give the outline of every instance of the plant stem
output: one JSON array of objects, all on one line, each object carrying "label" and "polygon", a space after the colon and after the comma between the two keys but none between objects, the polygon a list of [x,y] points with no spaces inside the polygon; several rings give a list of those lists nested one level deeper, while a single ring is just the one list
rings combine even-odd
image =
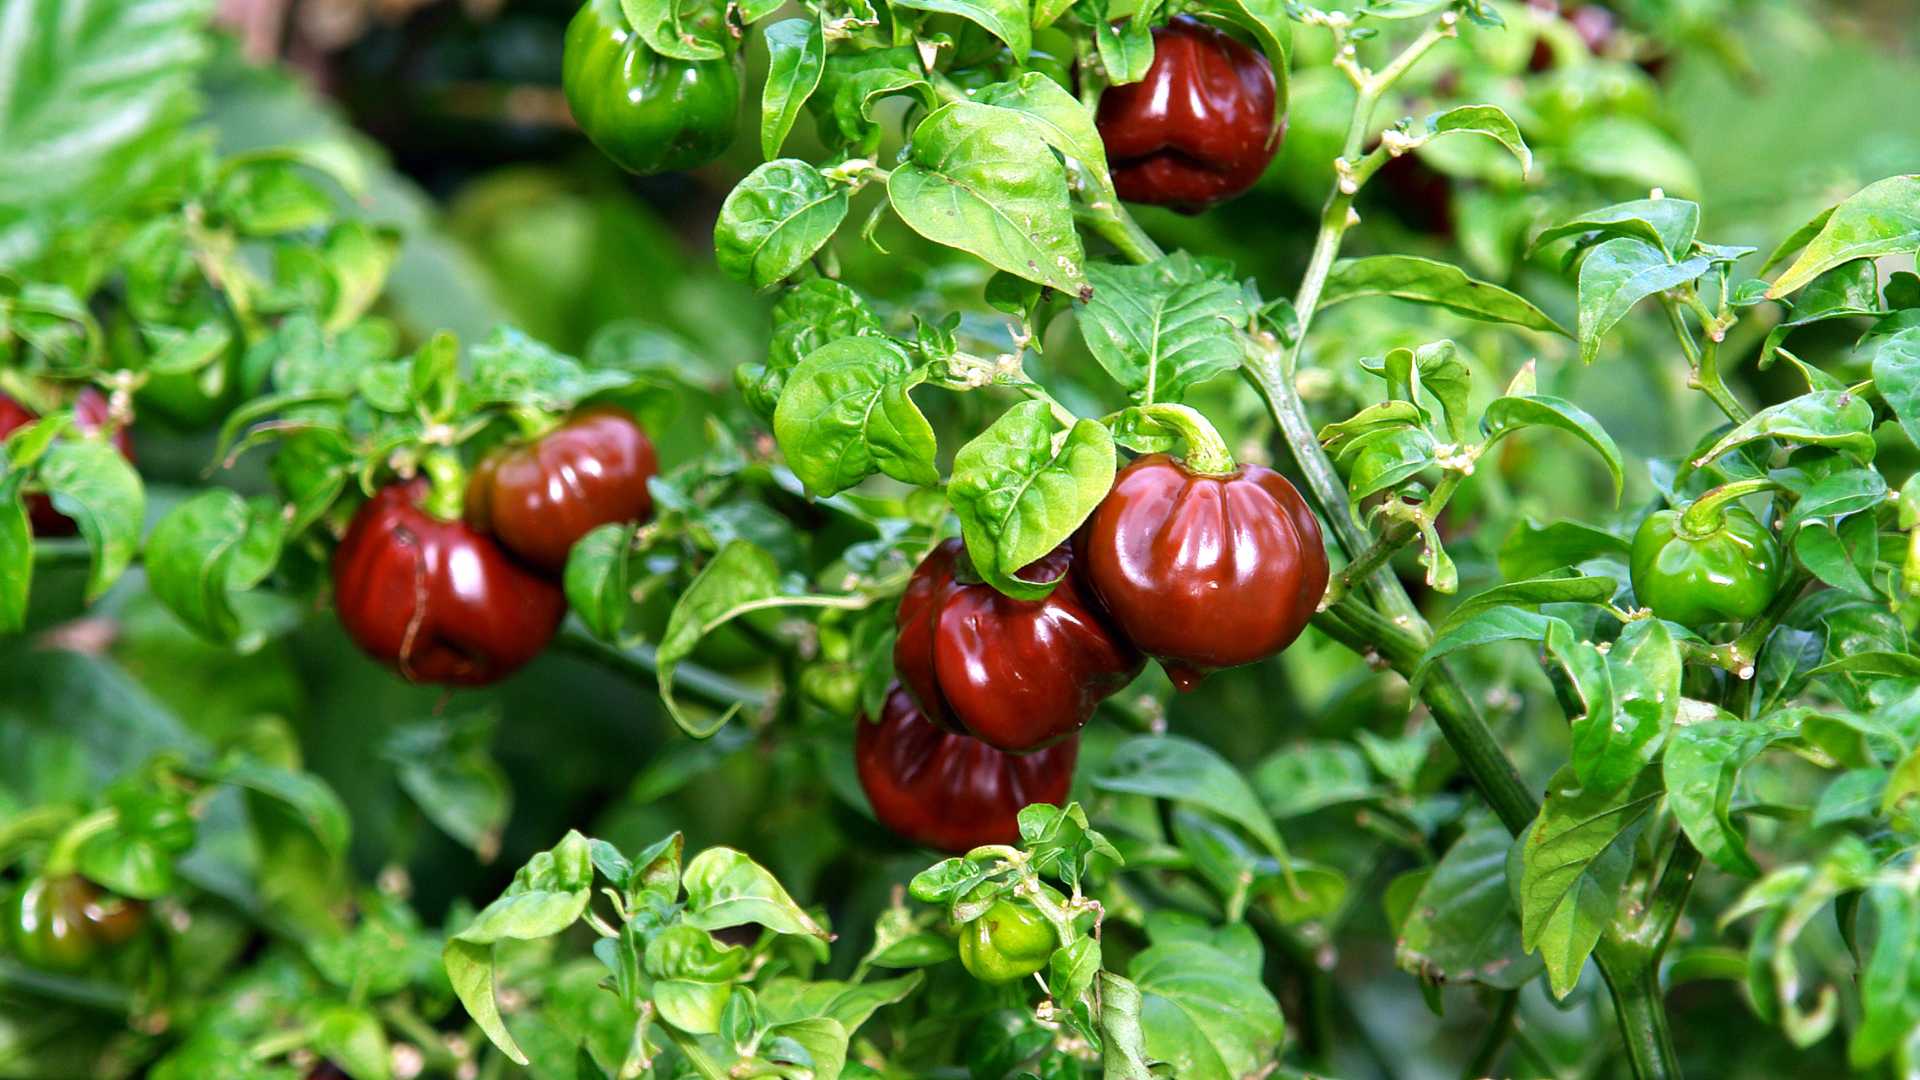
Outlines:
[{"label": "plant stem", "polygon": [[660,1029],[665,1031],[676,1047],[694,1069],[708,1080],[729,1080],[729,1072],[711,1057],[699,1043],[697,1037],[686,1033],[668,1024],[661,1024]]},{"label": "plant stem", "polygon": [[1634,1075],[1639,1080],[1677,1080],[1681,1075],[1664,1012],[1663,996],[1659,988],[1657,957],[1647,957],[1639,947],[1624,942],[1611,932],[1601,938],[1593,953],[1615,1003],[1616,1019]]},{"label": "plant stem", "polygon": [[1137,264],[1149,263],[1163,257],[1165,253],[1153,239],[1144,232],[1128,212],[1116,205],[1103,204],[1096,207],[1074,206],[1074,214],[1076,219],[1113,245],[1124,257]]},{"label": "plant stem", "polygon": [[1727,388],[1718,370],[1717,360],[1719,340],[1709,335],[1704,351],[1696,342],[1692,332],[1686,323],[1678,302],[1671,294],[1661,293],[1659,300],[1667,314],[1689,363],[1691,371],[1690,386],[1701,390],[1735,423],[1745,422],[1749,415]]},{"label": "plant stem", "polygon": [[[623,648],[596,639],[570,617],[553,642],[555,648],[582,658],[636,682],[651,683],[657,680],[658,667],[654,647],[645,643]],[[752,711],[764,710],[769,700],[766,692],[684,661],[675,670],[675,690],[715,708],[743,707]]]},{"label": "plant stem", "polygon": [[1514,1034],[1519,992],[1510,990],[1501,993],[1500,1002],[1488,1030],[1461,1074],[1463,1080],[1479,1080],[1492,1075],[1491,1069],[1510,1036]]}]

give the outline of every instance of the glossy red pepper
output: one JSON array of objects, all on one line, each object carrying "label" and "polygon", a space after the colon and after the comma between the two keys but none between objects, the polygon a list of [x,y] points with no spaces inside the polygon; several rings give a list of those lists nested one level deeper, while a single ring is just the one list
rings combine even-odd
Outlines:
[{"label": "glossy red pepper", "polygon": [[861,784],[880,822],[907,840],[956,855],[983,845],[1018,843],[1018,811],[1032,803],[1060,804],[1068,795],[1079,742],[1077,735],[1032,754],[1007,754],[969,737],[945,732],[927,720],[901,685],[891,685],[880,720],[872,723],[864,714],[856,723],[855,761]]},{"label": "glossy red pepper", "polygon": [[647,482],[659,472],[655,447],[635,419],[622,409],[602,407],[581,412],[536,441],[500,447],[486,456],[472,474],[467,491],[466,516],[471,526],[494,535],[502,546],[533,565],[556,574],[564,570],[572,546],[587,533],[603,524],[645,520],[652,515],[653,503]]},{"label": "glossy red pepper", "polygon": [[1142,81],[1108,88],[1102,94],[1095,120],[1108,156],[1112,179],[1122,200],[1165,206],[1195,214],[1211,205],[1244,193],[1257,181],[1278,149],[1284,129],[1284,117],[1276,115],[1275,79],[1267,57],[1192,17],[1180,16],[1153,30],[1154,60]]},{"label": "glossy red pepper", "polygon": [[332,568],[336,608],[347,633],[365,652],[413,682],[481,686],[499,680],[532,660],[552,638],[566,610],[560,587],[509,557],[494,541],[460,521],[440,521],[418,505],[429,489],[424,477],[385,486],[357,512],[335,553]]},{"label": "glossy red pepper", "polygon": [[1146,654],[1159,660],[1178,688],[1189,691],[1209,672],[1269,658],[1293,642],[1309,621],[1327,585],[1329,568],[1318,521],[1287,479],[1260,465],[1242,464],[1226,475],[1196,474],[1165,454],[1153,454],[1137,459],[1118,474],[1112,489],[1075,537],[1077,570],[1094,589],[1122,631]]},{"label": "glossy red pepper", "polygon": [[[32,533],[44,537],[60,537],[77,535],[78,527],[74,521],[54,509],[47,494],[33,494],[26,497]],[[81,433],[91,434],[110,421],[110,406],[107,398],[91,385],[82,389],[73,402],[75,425]],[[10,396],[0,393],[0,438],[4,438],[14,430],[38,419],[37,415]],[[124,426],[114,432],[110,440],[130,463],[135,459],[130,431]]]},{"label": "glossy red pepper", "polygon": [[1144,657],[1122,637],[1070,569],[1071,553],[1065,544],[1018,574],[1028,581],[1061,581],[1043,601],[1011,599],[987,584],[962,579],[963,542],[951,538],[937,547],[915,570],[899,605],[894,661],[897,674],[930,721],[953,733],[970,735],[999,750],[1023,754],[1049,746],[1077,732],[1090,719],[1099,701],[1125,687],[1144,667]]}]

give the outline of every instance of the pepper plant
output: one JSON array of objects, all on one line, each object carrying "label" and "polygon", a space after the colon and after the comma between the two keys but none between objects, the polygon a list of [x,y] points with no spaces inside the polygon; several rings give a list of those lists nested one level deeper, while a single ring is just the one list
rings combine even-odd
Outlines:
[{"label": "pepper plant", "polygon": [[[1657,84],[1588,17],[1489,0],[1373,0],[1332,10],[1281,0],[589,1],[567,37],[562,89],[587,137],[627,169],[698,168],[725,151],[741,85],[759,153],[718,207],[707,286],[766,334],[745,360],[640,321],[610,322],[569,352],[509,325],[462,342],[422,310],[421,294],[456,288],[377,207],[401,183],[286,82],[237,65],[204,27],[211,4],[0,0],[0,25],[37,27],[0,66],[22,95],[0,126],[0,381],[7,425],[0,499],[0,868],[7,877],[0,1076],[209,1077],[1145,1077],[1403,1076],[1400,999],[1452,1025],[1421,1051],[1461,1076],[1778,1075],[1713,1042],[1729,1022],[1793,1068],[1907,1076],[1920,1058],[1920,879],[1914,870],[1920,568],[1920,176],[1872,177],[1766,251],[1732,245],[1685,190],[1690,169],[1656,122]],[[1457,248],[1375,220],[1413,166],[1443,168]],[[1678,436],[1625,453],[1609,369],[1642,379]],[[571,710],[603,692],[648,730],[575,749]],[[1233,214],[1298,246],[1268,259],[1206,224]],[[1637,27],[1679,49],[1712,22],[1663,8]],[[1310,226],[1290,232],[1261,216],[1307,188]],[[292,111],[276,145],[239,145],[244,122]],[[1157,114],[1158,86],[1200,86],[1184,119]],[[579,800],[566,784],[611,773],[610,790]]]}]

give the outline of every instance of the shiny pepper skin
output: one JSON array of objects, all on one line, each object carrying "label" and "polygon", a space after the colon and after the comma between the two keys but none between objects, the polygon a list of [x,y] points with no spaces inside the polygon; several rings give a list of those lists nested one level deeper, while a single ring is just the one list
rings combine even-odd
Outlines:
[{"label": "shiny pepper skin", "polygon": [[1058,945],[1058,936],[1053,926],[1030,903],[1002,898],[996,901],[979,917],[961,928],[958,944],[958,954],[964,968],[977,979],[991,983],[1006,983],[1034,974],[1046,966]]},{"label": "shiny pepper skin", "polygon": [[[54,509],[47,494],[33,494],[26,497],[32,534],[43,537],[63,537],[77,535],[78,524]],[[107,398],[96,388],[89,386],[82,389],[73,402],[75,425],[81,433],[93,433],[110,421],[110,406]],[[14,430],[35,421],[39,417],[10,396],[0,393],[0,438],[4,438]],[[123,426],[112,435],[112,443],[130,463],[134,460],[133,446],[130,432]]]},{"label": "shiny pepper skin", "polygon": [[1212,204],[1241,195],[1257,181],[1279,147],[1285,119],[1276,115],[1275,79],[1267,57],[1192,17],[1180,16],[1153,31],[1154,59],[1143,81],[1105,89],[1095,117],[1119,196],[1126,201],[1167,206],[1186,213],[1198,213]]},{"label": "shiny pepper skin", "polygon": [[894,660],[896,673],[930,721],[951,732],[973,736],[997,750],[1024,754],[1055,744],[1078,731],[1090,719],[1099,701],[1124,688],[1144,667],[1144,658],[1116,630],[1070,568],[1071,555],[1065,544],[1019,573],[1027,581],[1060,580],[1046,599],[1031,601],[1010,598],[985,583],[968,583],[956,575],[965,548],[959,539],[942,542],[915,570],[899,605]]},{"label": "shiny pepper skin", "polygon": [[1682,510],[1665,510],[1649,515],[1635,534],[1630,554],[1631,581],[1637,601],[1661,618],[1687,626],[1752,620],[1763,612],[1780,589],[1783,567],[1781,551],[1772,531],[1741,505],[1723,506],[1724,522],[1717,531],[1695,540],[1680,531]]},{"label": "shiny pepper skin", "polygon": [[509,557],[494,541],[460,521],[441,521],[417,505],[429,489],[424,477],[385,486],[357,512],[335,553],[332,568],[336,609],[349,636],[367,653],[413,682],[478,686],[495,682],[531,661],[554,636],[567,606],[560,587]]},{"label": "shiny pepper skin", "polygon": [[722,153],[734,139],[741,100],[736,60],[730,58],[690,61],[663,56],[653,51],[627,21],[618,0],[586,0],[569,25],[564,47],[562,85],[569,108],[583,131],[613,161],[629,171],[643,175],[702,166]]},{"label": "shiny pepper skin", "polygon": [[655,446],[631,415],[619,409],[601,408],[581,412],[534,442],[498,448],[483,459],[470,478],[466,500],[466,519],[475,529],[490,533],[513,554],[536,567],[557,574],[564,570],[573,544],[599,525],[648,520],[654,508],[647,482],[659,472]]},{"label": "shiny pepper skin", "polygon": [[75,873],[33,877],[11,898],[7,919],[15,957],[29,966],[49,971],[70,972],[82,969],[103,950],[117,948],[129,942],[145,924],[147,908],[143,902],[119,897]]},{"label": "shiny pepper skin", "polygon": [[1292,643],[1309,621],[1326,589],[1329,566],[1318,523],[1294,487],[1282,476],[1259,465],[1243,464],[1225,475],[1195,474],[1165,454],[1137,458],[1116,476],[1114,486],[1074,538],[1076,569],[1093,588],[1123,633],[1147,655],[1159,660],[1177,687],[1189,691],[1209,672],[1270,658]]},{"label": "shiny pepper skin", "polygon": [[958,855],[983,845],[1019,842],[1018,813],[1027,805],[1037,803],[1061,804],[1068,795],[1079,743],[1077,735],[1032,754],[1006,754],[972,738],[943,731],[926,719],[902,686],[891,685],[878,723],[863,716],[856,723],[855,759],[858,777],[878,820],[903,838],[939,851]]}]

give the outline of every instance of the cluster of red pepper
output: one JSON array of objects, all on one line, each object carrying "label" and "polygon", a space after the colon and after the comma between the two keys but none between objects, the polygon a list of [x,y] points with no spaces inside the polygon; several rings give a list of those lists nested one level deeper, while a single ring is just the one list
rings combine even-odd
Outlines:
[{"label": "cluster of red pepper", "polygon": [[655,447],[631,415],[621,410],[603,407],[584,410],[536,440],[502,446],[485,457],[468,480],[463,517],[444,521],[424,508],[430,482],[419,476],[386,485],[356,512],[332,559],[335,606],[348,635],[365,651],[412,681],[474,686],[492,683],[530,662],[554,637],[567,608],[559,580],[574,542],[601,524],[643,520],[653,513],[648,480],[658,472]]},{"label": "cluster of red pepper", "polygon": [[941,543],[916,569],[898,610],[894,684],[878,722],[861,721],[856,743],[857,772],[878,818],[901,836],[956,854],[981,845],[1017,842],[1019,809],[1034,802],[1061,803],[1068,793],[1082,729],[1101,700],[1125,688],[1153,657],[1183,691],[1214,671],[1266,659],[1280,652],[1303,631],[1327,585],[1329,567],[1318,523],[1292,484],[1270,469],[1246,463],[1223,475],[1195,473],[1166,455],[1148,455],[1121,470],[1112,489],[1071,541],[1019,572],[1023,581],[1058,583],[1043,600],[1021,600],[1002,594],[973,574],[961,540]]}]

